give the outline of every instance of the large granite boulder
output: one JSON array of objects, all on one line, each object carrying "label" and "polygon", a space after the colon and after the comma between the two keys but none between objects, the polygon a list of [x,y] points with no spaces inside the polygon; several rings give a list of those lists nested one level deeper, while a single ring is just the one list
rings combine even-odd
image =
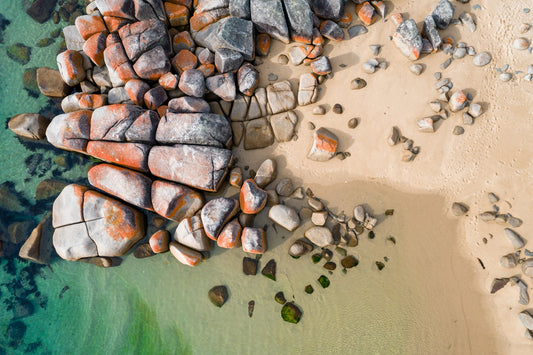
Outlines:
[{"label": "large granite boulder", "polygon": [[237,200],[229,198],[221,197],[207,202],[202,209],[201,213],[201,217],[205,232],[210,239],[217,240],[218,236],[227,222],[235,216],[239,209],[239,204]]},{"label": "large granite boulder", "polygon": [[59,256],[67,260],[77,260],[96,256],[107,257],[120,256],[124,254],[138,241],[145,236],[145,220],[144,215],[125,204],[80,185],[67,185],[55,201],[53,208],[53,219],[52,223],[55,229],[53,237],[53,244]]},{"label": "large granite boulder", "polygon": [[82,55],[78,52],[73,50],[67,50],[59,54],[58,54],[56,59],[59,71],[63,80],[67,85],[71,86],[75,86],[85,79],[86,73],[83,64],[83,59]]},{"label": "large granite boulder", "polygon": [[313,33],[313,14],[308,2],[305,0],[285,0],[283,3],[288,22],[291,40],[308,44],[311,44]]},{"label": "large granite boulder", "polygon": [[66,96],[71,92],[72,88],[67,85],[62,79],[60,71],[45,67],[42,67],[37,69],[36,75],[37,83],[40,92],[44,95],[50,97],[62,98]]},{"label": "large granite boulder", "polygon": [[151,148],[150,145],[139,143],[117,142],[95,141],[89,141],[87,145],[87,153],[92,156],[107,162],[117,164],[132,169],[144,172],[148,172],[148,154]]},{"label": "large granite boulder", "polygon": [[174,233],[174,240],[179,243],[185,246],[198,251],[207,251],[211,249],[212,243],[205,233],[203,224],[201,218],[198,216],[193,216],[188,218],[183,219],[179,224]]},{"label": "large granite boulder", "polygon": [[151,173],[158,177],[180,183],[206,191],[216,191],[227,173],[228,167],[233,162],[233,156],[230,150],[208,146],[186,145],[177,144],[171,147],[167,146],[156,146],[151,149],[149,154],[148,165]]},{"label": "large granite boulder", "polygon": [[49,143],[60,149],[84,153],[90,136],[91,117],[94,112],[87,110],[83,110],[70,113],[58,115],[49,124],[46,131],[46,137]]},{"label": "large granite boulder", "polygon": [[416,23],[413,19],[409,19],[402,22],[397,28],[393,36],[393,40],[396,45],[405,56],[411,60],[416,60],[419,58],[422,48],[422,39],[418,31]]},{"label": "large granite boulder", "polygon": [[137,172],[127,169],[108,164],[100,164],[91,168],[88,172],[88,180],[91,185],[138,207],[149,210],[153,210],[151,199],[151,190],[152,180],[147,176]]},{"label": "large granite boulder", "polygon": [[143,79],[155,81],[159,79],[162,75],[170,71],[170,62],[166,53],[162,46],[159,45],[147,51],[140,56],[133,66],[136,73],[139,77]]},{"label": "large granite boulder", "polygon": [[210,113],[185,113],[179,114],[167,112],[167,115],[162,118],[157,129],[156,136],[156,140],[161,143],[172,144],[183,144],[204,145],[224,148],[229,147],[232,139],[231,125],[227,119],[221,115]]},{"label": "large granite boulder", "polygon": [[133,0],[134,6],[134,10],[135,18],[138,20],[158,19],[166,23],[167,19],[164,6],[162,0]]},{"label": "large granite boulder", "polygon": [[152,204],[155,212],[164,217],[178,222],[185,218],[192,217],[195,213],[201,209],[204,203],[204,199],[202,194],[187,187],[175,183],[159,180],[152,182],[151,191]]},{"label": "large granite boulder", "polygon": [[143,53],[160,45],[167,56],[172,52],[171,40],[164,22],[154,19],[150,19],[125,25],[118,32],[120,37],[125,51],[128,57],[132,61],[136,61]]},{"label": "large granite boulder", "polygon": [[125,141],[126,137],[126,132],[134,122],[145,110],[138,106],[126,104],[115,104],[102,107],[95,110],[92,115],[90,127],[90,140],[97,140],[116,141],[118,142]]},{"label": "large granite boulder", "polygon": [[134,2],[131,0],[95,0],[96,5],[101,14],[105,16],[117,17],[126,19],[131,20],[135,20],[135,13]]}]

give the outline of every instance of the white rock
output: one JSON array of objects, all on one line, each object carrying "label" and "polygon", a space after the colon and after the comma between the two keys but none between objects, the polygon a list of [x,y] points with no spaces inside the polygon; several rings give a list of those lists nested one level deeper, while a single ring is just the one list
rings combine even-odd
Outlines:
[{"label": "white rock", "polygon": [[526,242],[523,238],[510,228],[505,228],[504,230],[507,237],[510,241],[512,245],[515,249],[519,249],[525,246]]},{"label": "white rock", "polygon": [[334,242],[332,234],[330,230],[326,227],[321,227],[318,226],[308,229],[304,234],[305,237],[314,244],[319,247],[325,247],[333,244]]},{"label": "white rock", "polygon": [[271,220],[289,231],[293,231],[300,226],[300,219],[297,212],[292,208],[288,206],[284,205],[279,205],[279,204],[270,208],[269,213],[269,217]]}]

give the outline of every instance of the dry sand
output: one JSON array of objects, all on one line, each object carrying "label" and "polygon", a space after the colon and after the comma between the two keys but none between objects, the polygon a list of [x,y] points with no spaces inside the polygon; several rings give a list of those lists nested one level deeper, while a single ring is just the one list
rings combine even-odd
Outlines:
[{"label": "dry sand", "polygon": [[[334,76],[323,84],[317,104],[332,105],[339,102],[344,108],[344,114],[338,116],[330,111],[324,116],[312,116],[313,105],[298,108],[298,140],[253,152],[238,151],[239,158],[254,169],[266,157],[277,157],[281,177],[292,177],[298,185],[316,187],[323,185],[318,196],[327,198],[332,208],[341,205],[347,212],[358,203],[369,202],[361,199],[350,204],[343,199],[347,193],[359,196],[351,181],[375,182],[403,192],[407,200],[420,198],[420,203],[410,205],[406,221],[397,232],[418,241],[405,252],[426,255],[414,261],[427,280],[426,287],[413,291],[412,296],[425,298],[427,304],[437,308],[428,316],[436,322],[454,319],[458,322],[440,329],[449,333],[440,335],[456,340],[452,353],[495,354],[530,354],[533,344],[523,336],[525,330],[516,315],[525,308],[518,304],[518,288],[509,285],[493,296],[488,292],[493,278],[520,274],[519,268],[508,270],[500,267],[499,258],[513,250],[503,233],[503,226],[481,222],[476,215],[491,208],[486,193],[495,192],[501,199],[499,205],[503,210],[523,219],[525,224],[515,230],[527,239],[532,233],[533,225],[526,214],[531,208],[533,147],[529,135],[533,128],[531,98],[532,84],[516,76],[509,82],[501,82],[494,68],[509,64],[511,73],[518,69],[524,72],[533,61],[531,53],[512,49],[512,39],[522,36],[531,39],[533,30],[523,35],[519,33],[519,24],[533,21],[533,14],[525,14],[522,9],[533,5],[530,1],[488,1],[454,2],[456,17],[465,10],[472,13],[477,21],[477,31],[473,33],[459,25],[440,32],[475,47],[478,53],[487,50],[494,56],[490,64],[481,68],[473,66],[470,56],[455,61],[444,71],[438,67],[448,57],[442,52],[421,57],[418,62],[426,66],[422,75],[416,76],[408,70],[411,64],[387,38],[395,30],[392,21],[379,22],[369,27],[367,34],[340,42],[327,44],[325,51],[333,64]],[[461,89],[473,95],[473,102],[482,103],[485,113],[471,126],[465,126],[465,135],[452,136],[453,127],[463,124],[461,113],[453,114],[447,120],[439,122],[435,133],[419,133],[416,126],[416,120],[433,114],[427,103],[439,96],[434,88],[433,73],[438,71],[454,82],[454,90]],[[337,134],[340,140],[339,150],[350,152],[352,156],[343,161],[335,159],[322,164],[305,159],[313,137],[307,122],[312,122],[318,127],[325,127]],[[277,54],[288,53],[289,47],[276,42],[268,59],[260,67],[263,87],[268,84],[268,72],[278,74],[279,80],[289,79],[296,84],[299,74],[310,71],[307,66],[277,65]],[[412,139],[422,150],[412,163],[401,162],[402,148],[387,146],[386,139],[392,126],[398,126],[403,134]],[[390,12],[400,12],[420,23],[437,1],[395,1]],[[390,63],[388,68],[369,75],[363,72],[361,64],[372,58],[371,44],[383,44],[379,57]],[[471,207],[467,216],[453,217],[449,208],[454,201],[462,201]],[[350,91],[350,81],[358,76],[369,82],[365,89]],[[358,117],[359,125],[354,131],[346,127],[351,117]],[[424,235],[410,234],[410,227],[428,232]],[[419,348],[440,353],[428,339],[427,347]],[[532,293],[532,280],[523,278]],[[476,258],[482,259],[486,269],[482,269]],[[418,195],[435,195],[439,196],[425,199]],[[445,284],[445,289],[434,289],[435,285]],[[471,9],[478,3],[482,10]],[[488,244],[481,242],[487,236]]]}]

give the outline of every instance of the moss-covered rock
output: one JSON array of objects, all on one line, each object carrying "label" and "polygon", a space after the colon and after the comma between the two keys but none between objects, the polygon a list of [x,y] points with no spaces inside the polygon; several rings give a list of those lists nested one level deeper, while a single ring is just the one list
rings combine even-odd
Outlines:
[{"label": "moss-covered rock", "polygon": [[321,275],[318,279],[318,281],[323,288],[325,288],[329,287],[330,283],[330,281],[325,275]]},{"label": "moss-covered rock", "polygon": [[21,43],[17,43],[12,45],[7,48],[7,54],[9,58],[23,65],[27,64],[30,60],[31,52],[31,48]]},{"label": "moss-covered rock", "polygon": [[375,262],[378,269],[379,270],[381,271],[385,266],[385,264],[384,263],[380,261],[377,261]]},{"label": "moss-covered rock", "polygon": [[298,306],[297,306],[292,302],[287,302],[283,307],[281,311],[281,315],[283,320],[287,322],[294,323],[298,323],[301,318],[302,314],[302,313]]},{"label": "moss-covered rock", "polygon": [[44,38],[40,40],[39,40],[37,44],[37,47],[41,48],[50,46],[50,45],[54,43],[54,39],[52,38]]},{"label": "moss-covered rock", "polygon": [[275,298],[274,296],[275,301],[281,304],[285,304],[286,303],[286,299],[282,291],[276,293]]},{"label": "moss-covered rock", "polygon": [[271,259],[265,266],[262,270],[261,273],[266,277],[274,281],[276,281],[276,261],[273,259]]},{"label": "moss-covered rock", "polygon": [[30,68],[26,69],[23,75],[23,86],[24,88],[27,92],[29,96],[36,98],[40,95],[40,91],[37,82],[37,68]]},{"label": "moss-covered rock", "polygon": [[312,262],[315,264],[319,262],[322,258],[321,254],[316,253],[312,255]]},{"label": "moss-covered rock", "polygon": [[305,285],[305,292],[308,294],[312,294],[314,291],[313,287],[311,285],[307,285],[306,287]]}]

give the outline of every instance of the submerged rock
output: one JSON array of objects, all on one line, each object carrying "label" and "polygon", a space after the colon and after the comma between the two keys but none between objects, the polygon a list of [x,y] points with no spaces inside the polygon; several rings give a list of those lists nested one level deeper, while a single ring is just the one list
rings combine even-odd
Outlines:
[{"label": "submerged rock", "polygon": [[228,298],[228,294],[227,287],[222,285],[218,286],[216,286],[210,289],[208,293],[208,296],[210,300],[214,305],[218,307],[222,307],[224,305]]},{"label": "submerged rock", "polygon": [[294,323],[297,324],[301,318],[302,314],[302,313],[298,306],[297,306],[292,302],[286,302],[281,311],[281,315],[283,320],[290,323]]}]

